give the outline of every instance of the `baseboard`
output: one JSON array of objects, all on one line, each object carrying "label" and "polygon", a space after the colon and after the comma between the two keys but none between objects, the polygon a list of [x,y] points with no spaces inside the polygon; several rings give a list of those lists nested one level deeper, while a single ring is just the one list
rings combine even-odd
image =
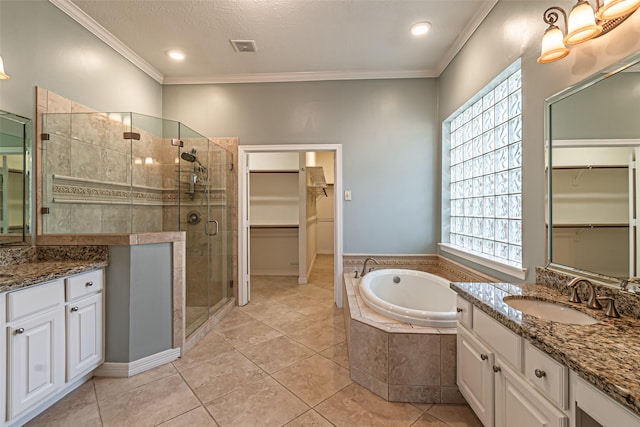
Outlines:
[{"label": "baseboard", "polygon": [[94,375],[102,377],[130,377],[135,375],[176,360],[180,355],[180,348],[176,348],[163,351],[132,362],[125,363],[106,362],[94,371]]}]

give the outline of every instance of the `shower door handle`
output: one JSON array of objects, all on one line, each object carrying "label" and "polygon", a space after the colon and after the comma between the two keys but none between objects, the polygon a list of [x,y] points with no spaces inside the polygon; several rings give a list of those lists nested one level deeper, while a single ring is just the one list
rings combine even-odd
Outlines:
[{"label": "shower door handle", "polygon": [[[219,228],[219,224],[217,220],[209,220],[205,225],[205,233],[209,236],[215,236],[218,234]],[[215,232],[211,233],[209,231],[209,224],[211,223],[215,223]]]}]

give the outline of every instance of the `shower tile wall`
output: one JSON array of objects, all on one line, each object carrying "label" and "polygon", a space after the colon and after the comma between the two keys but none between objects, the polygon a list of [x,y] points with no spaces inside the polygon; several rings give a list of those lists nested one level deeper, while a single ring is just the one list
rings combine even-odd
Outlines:
[{"label": "shower tile wall", "polygon": [[[98,113],[49,91],[39,89],[39,99],[46,99],[46,108],[39,106],[44,112],[62,114],[48,114],[43,124],[44,131],[50,134],[50,141],[43,141],[43,171],[46,175],[43,191],[43,206],[50,207],[50,214],[43,216],[43,233],[48,234],[91,233],[120,233],[162,231],[172,231],[177,229],[177,220],[164,224],[163,208],[176,202],[175,185],[177,149],[171,145],[168,139],[163,139],[143,130],[128,125],[108,114]],[[123,139],[123,132],[140,132],[140,140]],[[133,191],[133,206],[131,206],[131,191]],[[152,158],[152,164],[144,161]],[[53,202],[54,198],[65,202]]]},{"label": "shower tile wall", "polygon": [[[186,256],[187,306],[210,307],[229,297],[228,281],[237,277],[237,215],[235,205],[237,198],[237,175],[230,165],[237,156],[238,138],[189,138],[182,135],[183,148],[172,146],[169,139],[155,136],[168,128],[163,127],[154,132],[145,131],[157,124],[142,116],[98,113],[49,91],[38,88],[38,113],[62,113],[45,115],[39,131],[50,133],[50,140],[42,141],[41,170],[45,178],[35,178],[43,185],[41,206],[50,207],[50,213],[42,216],[42,234],[128,233],[186,231]],[[193,199],[189,196],[190,180],[194,165],[180,158],[180,153],[193,150],[207,168],[209,183],[226,183],[226,187],[211,187],[208,195],[202,182],[196,186]],[[219,238],[211,238],[204,233],[208,215],[220,223]],[[199,224],[188,224],[188,213],[197,211],[201,218]],[[140,140],[123,140],[123,132],[140,132]],[[209,262],[213,278],[207,283]],[[212,245],[212,253],[226,256],[210,256],[208,243]],[[223,244],[231,239],[233,244],[230,250]],[[226,279],[220,279],[220,271],[226,271]]]}]

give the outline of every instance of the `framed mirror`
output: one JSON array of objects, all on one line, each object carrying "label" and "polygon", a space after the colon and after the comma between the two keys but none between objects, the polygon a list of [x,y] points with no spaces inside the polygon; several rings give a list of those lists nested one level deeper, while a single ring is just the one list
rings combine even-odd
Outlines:
[{"label": "framed mirror", "polygon": [[546,147],[548,260],[550,265],[579,274],[616,282],[639,274],[640,258],[639,248],[640,178],[637,168],[640,164],[640,67],[640,54],[636,54],[624,61],[548,99],[546,121],[547,143]]},{"label": "framed mirror", "polygon": [[31,120],[5,111],[0,111],[0,245],[10,245],[28,243],[28,238],[30,231],[31,159],[32,127]]}]

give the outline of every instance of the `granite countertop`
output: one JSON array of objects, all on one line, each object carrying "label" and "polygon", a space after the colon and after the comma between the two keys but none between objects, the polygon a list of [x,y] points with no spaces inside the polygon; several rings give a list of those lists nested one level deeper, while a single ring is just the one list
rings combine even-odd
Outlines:
[{"label": "granite countertop", "polygon": [[[472,283],[452,282],[451,286],[461,297],[469,301],[496,320],[529,341],[535,346],[567,366],[596,387],[615,400],[640,415],[640,371],[637,367],[637,358],[640,353],[640,321],[628,316],[617,318],[606,317],[603,310],[592,310],[587,308],[585,303],[575,304],[568,302],[567,296],[552,288],[542,285],[529,284],[519,285],[504,283]],[[502,299],[507,296],[524,297],[557,302],[579,310],[597,319],[598,323],[591,325],[573,325],[547,321],[521,312],[507,305]]]},{"label": "granite countertop", "polygon": [[107,261],[93,260],[51,260],[49,261],[35,261],[15,264],[0,267],[0,292],[4,292],[16,290],[64,277],[88,271],[106,267],[108,263]]}]

